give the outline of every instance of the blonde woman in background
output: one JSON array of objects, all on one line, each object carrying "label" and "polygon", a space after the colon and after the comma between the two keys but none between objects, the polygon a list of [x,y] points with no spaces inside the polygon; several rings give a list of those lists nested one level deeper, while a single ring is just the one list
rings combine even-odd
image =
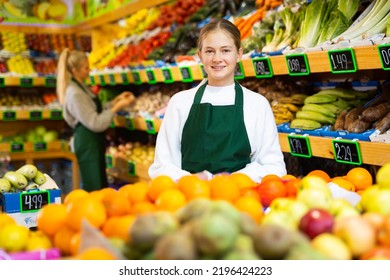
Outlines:
[{"label": "blonde woman in background", "polygon": [[105,132],[112,122],[115,113],[130,105],[134,100],[134,95],[130,92],[123,92],[114,99],[103,107],[99,99],[84,82],[89,76],[89,65],[87,55],[81,51],[65,49],[60,55],[57,68],[57,92],[58,98],[63,108],[63,116],[68,125],[74,130],[74,137],[73,148],[79,164],[82,183],[82,188],[88,191],[100,189],[108,186],[105,162]]}]

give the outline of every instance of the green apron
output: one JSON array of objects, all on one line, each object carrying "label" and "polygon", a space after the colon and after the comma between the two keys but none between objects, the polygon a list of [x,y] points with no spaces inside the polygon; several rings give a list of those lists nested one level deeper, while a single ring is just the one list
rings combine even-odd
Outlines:
[{"label": "green apron", "polygon": [[[106,143],[105,132],[97,133],[90,130],[79,122],[74,129],[74,147],[79,166],[82,183],[82,188],[88,191],[97,190],[108,186],[106,172],[105,159]],[[98,114],[102,112],[102,105],[98,97],[93,98],[96,105]],[[81,85],[78,86],[83,89]]]},{"label": "green apron", "polygon": [[251,149],[244,121],[243,102],[243,92],[241,86],[235,81],[235,104],[224,106],[213,106],[209,103],[200,103],[207,84],[202,85],[197,91],[182,133],[181,149],[182,155],[182,169],[193,173],[197,173],[206,170],[214,174],[225,172],[231,173],[244,168],[250,161],[250,157]]}]

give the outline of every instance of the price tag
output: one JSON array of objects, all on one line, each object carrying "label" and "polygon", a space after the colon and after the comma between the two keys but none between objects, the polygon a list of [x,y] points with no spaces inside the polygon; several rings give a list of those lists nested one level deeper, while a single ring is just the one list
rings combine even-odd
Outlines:
[{"label": "price tag", "polygon": [[133,72],[132,70],[132,75],[134,82],[134,84],[138,84],[136,85],[142,84],[142,83],[139,71],[135,70]]},{"label": "price tag", "polygon": [[90,76],[90,84],[92,85],[96,85],[95,78],[94,76]]},{"label": "price tag", "polygon": [[356,61],[354,53],[352,49],[348,48],[348,49],[333,50],[329,50],[328,53],[329,60],[332,74],[333,73],[347,73],[356,72],[357,70]]},{"label": "price tag", "polygon": [[208,75],[207,74],[204,68],[204,65],[202,64],[200,64],[201,74],[202,72],[203,78],[207,78]]},{"label": "price tag", "polygon": [[126,85],[129,84],[128,74],[125,72],[123,72],[119,75],[121,75],[122,83],[122,84]]},{"label": "price tag", "polygon": [[129,175],[134,176],[136,175],[136,166],[134,162],[128,161],[127,164],[127,171]]},{"label": "price tag", "polygon": [[106,163],[106,167],[109,168],[113,168],[113,160],[112,155],[106,154],[105,157]]},{"label": "price tag", "polygon": [[342,140],[334,139],[332,142],[333,149],[336,162],[357,165],[361,165],[362,163],[362,159],[359,144],[357,141],[346,140]]},{"label": "price tag", "polygon": [[21,77],[20,80],[20,86],[23,87],[33,87],[33,78],[25,77]]},{"label": "price tag", "polygon": [[4,77],[0,77],[0,87],[5,87],[5,78]]},{"label": "price tag", "polygon": [[34,212],[39,210],[45,205],[49,204],[50,202],[50,195],[49,191],[32,191],[30,192],[24,192],[20,193],[20,212]]},{"label": "price tag", "polygon": [[47,151],[47,142],[39,141],[35,142],[34,143],[34,151],[38,152],[41,151]]},{"label": "price tag", "polygon": [[56,87],[56,78],[54,77],[49,76],[45,78],[45,87],[49,87],[53,88]]},{"label": "price tag", "polygon": [[182,66],[184,67],[179,67],[182,78],[182,81],[185,82],[192,82],[193,80],[192,74],[191,70],[189,66]]},{"label": "price tag", "polygon": [[382,67],[385,70],[390,70],[390,44],[385,44],[383,45],[379,45],[378,48],[379,53],[381,61]]},{"label": "price tag", "polygon": [[10,145],[10,151],[13,152],[24,152],[24,143],[22,142],[11,142]]},{"label": "price tag", "polygon": [[289,74],[291,76],[298,76],[309,75],[310,71],[308,62],[306,54],[292,54],[286,56],[286,60]]},{"label": "price tag", "polygon": [[155,73],[153,69],[147,69],[146,72],[148,80],[148,83],[151,84],[156,84],[157,81],[156,80]]},{"label": "price tag", "polygon": [[50,119],[53,120],[61,120],[63,119],[62,114],[62,110],[51,110],[50,113]]},{"label": "price tag", "polygon": [[30,111],[29,114],[29,120],[32,121],[42,120],[43,119],[42,115],[42,111],[38,110],[32,110],[34,111]]},{"label": "price tag", "polygon": [[255,72],[255,76],[258,78],[268,78],[273,76],[273,72],[270,60],[268,57],[263,57],[265,58],[256,58],[252,60]]},{"label": "price tag", "polygon": [[164,79],[164,83],[172,83],[174,82],[171,70],[170,68],[162,68],[162,72]]},{"label": "price tag", "polygon": [[241,62],[238,62],[235,69],[234,78],[237,79],[244,79],[245,77],[245,76],[242,64]]},{"label": "price tag", "polygon": [[126,117],[125,120],[125,124],[127,129],[130,130],[135,130],[135,126],[134,119],[129,117]]},{"label": "price tag", "polygon": [[99,75],[99,77],[100,85],[105,86],[106,84],[104,75]]},{"label": "price tag", "polygon": [[307,136],[299,135],[288,135],[288,141],[290,149],[290,153],[294,156],[309,158],[313,157],[312,156],[311,148],[309,140]]},{"label": "price tag", "polygon": [[154,122],[153,120],[148,120],[144,121],[146,122],[146,132],[150,134],[155,134],[156,132]]},{"label": "price tag", "polygon": [[111,74],[108,75],[109,80],[109,84],[112,85],[116,85],[116,82],[115,75],[111,73]]},{"label": "price tag", "polygon": [[16,119],[16,111],[3,111],[3,121],[15,121]]}]

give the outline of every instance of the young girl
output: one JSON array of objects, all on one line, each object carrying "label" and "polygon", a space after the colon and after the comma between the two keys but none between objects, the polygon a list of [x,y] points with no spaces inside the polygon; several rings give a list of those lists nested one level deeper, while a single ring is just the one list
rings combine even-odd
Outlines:
[{"label": "young girl", "polygon": [[128,106],[134,99],[132,92],[124,92],[118,96],[111,102],[106,104],[104,109],[99,99],[85,84],[85,80],[89,77],[89,65],[87,55],[80,51],[70,51],[66,49],[60,54],[57,70],[57,92],[60,103],[63,105],[63,116],[68,125],[74,129],[74,151],[78,161],[82,183],[82,187],[88,191],[99,189],[108,186],[106,175],[105,158],[105,131],[110,125],[116,112]]},{"label": "young girl", "polygon": [[214,19],[200,31],[198,42],[198,53],[208,77],[195,88],[177,93],[171,98],[159,132],[157,138],[154,162],[149,169],[149,175],[153,178],[160,175],[167,175],[176,180],[185,175],[197,173],[199,177],[210,179],[213,174],[225,172],[231,173],[236,172],[243,173],[249,176],[257,183],[267,174],[286,175],[286,169],[279,143],[277,130],[273,114],[268,102],[264,97],[241,86],[234,79],[235,67],[240,60],[243,52],[240,39],[240,32],[234,24],[224,19]]}]

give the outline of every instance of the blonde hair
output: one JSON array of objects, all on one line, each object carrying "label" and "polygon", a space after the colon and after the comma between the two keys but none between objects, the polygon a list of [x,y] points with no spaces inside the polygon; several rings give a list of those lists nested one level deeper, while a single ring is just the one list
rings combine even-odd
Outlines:
[{"label": "blonde hair", "polygon": [[64,49],[60,54],[57,66],[57,84],[56,88],[57,94],[60,104],[63,104],[65,96],[66,89],[72,76],[73,69],[77,69],[85,59],[88,59],[86,54],[82,51],[74,50],[70,51],[69,49]]}]

